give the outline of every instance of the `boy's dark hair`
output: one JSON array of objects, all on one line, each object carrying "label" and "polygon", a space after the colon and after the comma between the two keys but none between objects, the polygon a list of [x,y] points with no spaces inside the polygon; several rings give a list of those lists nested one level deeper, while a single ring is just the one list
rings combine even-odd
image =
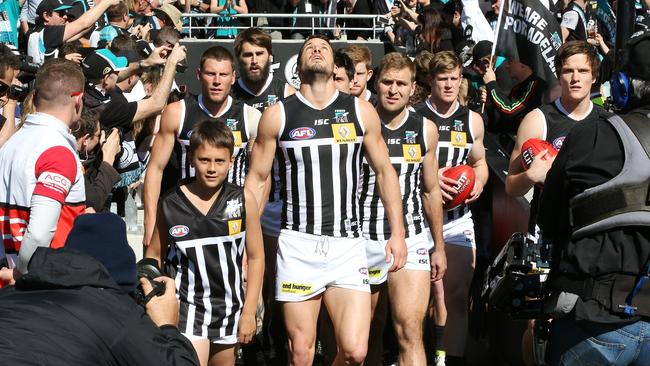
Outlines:
[{"label": "boy's dark hair", "polygon": [[78,139],[86,135],[94,135],[100,127],[99,126],[99,112],[92,110],[84,109],[80,118],[72,127],[72,131],[71,132],[75,139]]},{"label": "boy's dark hair", "polygon": [[355,68],[353,60],[344,52],[344,49],[338,49],[334,55],[334,63],[336,67],[340,67],[345,69],[347,75],[349,80],[353,80],[354,78]]},{"label": "boy's dark hair", "polygon": [[563,64],[569,57],[580,54],[584,54],[587,58],[587,61],[590,66],[593,78],[598,80],[600,73],[600,62],[597,51],[592,45],[585,41],[579,41],[569,41],[563,44],[558,50],[555,60],[556,71],[558,78],[561,74]]},{"label": "boy's dark hair", "polygon": [[206,119],[201,121],[196,124],[192,131],[188,152],[190,156],[203,144],[208,144],[214,147],[229,149],[231,156],[234,150],[234,139],[231,129],[221,120],[210,120]]},{"label": "boy's dark hair", "polygon": [[14,54],[12,50],[4,44],[0,43],[0,78],[4,78],[6,70],[9,68],[17,70],[20,68],[20,58]]}]

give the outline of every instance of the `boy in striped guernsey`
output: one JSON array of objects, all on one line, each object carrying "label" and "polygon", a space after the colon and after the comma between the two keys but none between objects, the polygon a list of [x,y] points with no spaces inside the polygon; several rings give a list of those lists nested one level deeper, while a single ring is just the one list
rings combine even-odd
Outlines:
[{"label": "boy in striped guernsey", "polygon": [[370,322],[370,298],[364,240],[359,233],[359,185],[362,147],[366,147],[366,156],[376,173],[378,183],[383,187],[381,195],[392,230],[386,252],[386,258],[394,257],[393,271],[404,266],[406,250],[399,187],[395,171],[390,163],[386,146],[381,135],[379,118],[370,103],[337,91],[333,79],[333,50],[327,38],[315,35],[306,40],[298,55],[298,72],[302,81],[300,91],[266,110],[263,115],[245,186],[254,191],[259,203],[265,200],[264,188],[271,168],[276,147],[280,150],[280,171],[283,203],[282,230],[278,239],[278,260],[276,300],[282,301],[289,342],[290,364],[309,365],[313,361],[317,321],[321,303],[324,302],[333,324],[338,348],[335,364],[360,364],[365,360]]},{"label": "boy in striped guernsey", "polygon": [[471,214],[467,205],[478,199],[488,178],[488,173],[483,142],[484,131],[482,118],[476,113],[459,104],[458,97],[462,67],[461,60],[452,52],[444,51],[435,54],[430,63],[431,96],[415,109],[435,123],[438,129],[439,137],[437,151],[440,185],[444,201],[452,200],[457,182],[442,175],[445,170],[457,165],[468,164],[473,167],[476,178],[473,190],[464,205],[443,212],[443,233],[448,261],[448,268],[443,281],[445,294],[439,293],[433,288],[434,296],[445,296],[446,309],[436,306],[432,310],[436,327],[437,351],[440,350],[440,338],[442,338],[442,348],[454,358],[462,358],[464,354],[468,324],[467,316],[469,289],[475,265],[475,251],[474,226]]},{"label": "boy in striped guernsey", "polygon": [[[381,60],[375,87],[378,93],[377,111],[382,122],[382,135],[387,145],[391,162],[398,175],[400,187],[408,253],[406,266],[398,272],[388,273],[385,249],[386,241],[391,233],[379,194],[382,187],[377,184],[374,173],[367,160],[363,159],[363,179],[360,192],[362,204],[362,223],[363,235],[367,238],[366,249],[372,294],[372,305],[373,315],[367,363],[371,365],[381,364],[381,348],[386,312],[385,282],[388,278],[388,297],[391,307],[393,321],[399,346],[399,365],[426,365],[426,356],[422,338],[424,320],[429,301],[430,281],[435,281],[442,287],[441,280],[446,269],[446,260],[442,230],[442,198],[437,178],[438,164],[436,156],[438,133],[433,122],[407,109],[409,99],[415,90],[415,66],[409,58],[399,53],[389,53]],[[429,254],[434,242],[435,242],[430,261]],[[438,296],[436,300],[445,301]]]},{"label": "boy in striped guernsey", "polygon": [[[161,200],[159,214],[151,243],[146,249],[145,256],[170,263],[176,270],[175,282],[180,305],[179,328],[184,335],[192,341],[202,366],[209,364],[235,365],[236,344],[250,342],[255,333],[256,325],[255,313],[264,271],[264,256],[257,204],[253,194],[225,180],[233,159],[232,154],[235,141],[229,128],[221,121],[202,120],[193,128],[188,152],[190,161],[196,172],[195,178],[185,180]],[[247,257],[247,284],[245,293],[243,287],[242,260],[245,249]]]},{"label": "boy in striped guernsey", "polygon": [[144,188],[145,201],[144,221],[145,233],[143,241],[147,246],[155,223],[157,203],[161,193],[173,187],[179,180],[194,176],[194,170],[188,158],[188,147],[193,128],[197,122],[207,118],[212,121],[223,120],[231,130],[235,141],[232,166],[228,174],[227,181],[243,187],[247,167],[249,150],[255,137],[261,113],[243,102],[229,96],[231,87],[235,81],[235,69],[234,58],[230,52],[221,46],[208,48],[203,54],[197,75],[201,84],[201,94],[197,96],[191,95],[180,101],[168,105],[162,114],[159,131],[156,135],[152,148],[150,162],[146,172]]}]

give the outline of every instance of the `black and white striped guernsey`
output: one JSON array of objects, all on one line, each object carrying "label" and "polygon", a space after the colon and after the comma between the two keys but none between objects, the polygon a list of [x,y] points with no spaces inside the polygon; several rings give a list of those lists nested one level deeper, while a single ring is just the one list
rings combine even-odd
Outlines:
[{"label": "black and white striped guernsey", "polygon": [[182,118],[180,122],[174,151],[175,155],[178,160],[178,165],[181,170],[181,179],[184,179],[195,176],[194,168],[190,166],[187,154],[189,147],[191,132],[195,125],[206,118],[211,120],[222,119],[228,126],[232,130],[235,142],[235,147],[233,153],[234,158],[232,167],[229,171],[227,181],[239,186],[243,186],[248,163],[248,156],[247,145],[250,137],[246,110],[245,112],[246,103],[228,96],[226,107],[222,113],[218,115],[212,115],[203,104],[201,94],[197,97],[193,96],[189,96],[184,99],[182,103]]},{"label": "black and white striped guernsey", "polygon": [[282,228],[317,235],[325,235],[339,237],[359,237],[359,198],[358,194],[361,166],[362,144],[365,131],[359,110],[359,99],[336,91],[325,108],[317,109],[298,92],[280,102],[282,117],[282,123],[278,139],[279,157],[279,167],[282,189],[281,193],[284,204],[282,215]]},{"label": "black and white striped guernsey", "polygon": [[[237,79],[237,82],[232,86],[230,95],[235,98],[242,100],[253,107],[262,112],[270,106],[275,104],[287,96],[288,88],[288,84],[281,77],[276,74],[270,74],[265,85],[257,95],[246,87],[241,77]],[[269,203],[280,200],[280,179],[278,173],[277,159],[275,159],[271,172],[271,187],[268,199]]]},{"label": "black and white striped guernsey", "polygon": [[[391,162],[397,173],[402,197],[402,206],[404,214],[404,222],[407,237],[419,234],[427,227],[423,212],[421,193],[422,162],[428,150],[426,139],[427,134],[425,121],[422,115],[406,110],[406,114],[400,126],[392,130],[382,123],[382,134],[387,146]],[[372,240],[387,240],[391,236],[390,228],[379,193],[379,189],[376,185],[376,176],[365,157],[363,161],[363,175],[360,193],[362,205],[361,216],[362,228],[364,235]]]},{"label": "black and white striped guernsey", "polygon": [[179,330],[184,333],[202,337],[216,338],[237,334],[237,326],[244,299],[241,269],[245,238],[245,204],[243,188],[229,183],[224,183],[218,197],[206,215],[202,214],[189,200],[181,190],[179,185],[162,199],[161,204],[163,216],[168,230],[167,234],[171,244],[167,259],[177,270],[175,281],[180,305]]},{"label": "black and white striped guernsey", "polygon": [[[448,117],[440,116],[431,103],[429,98],[415,107],[414,109],[425,117],[433,121],[438,129],[438,137],[437,157],[439,164],[439,168],[450,167],[467,164],[468,157],[473,145],[474,135],[471,125],[471,111],[456,101],[453,111]],[[453,209],[445,211],[447,222],[463,216],[470,209],[466,206],[462,205]]]},{"label": "black and white striped guernsey", "polygon": [[270,106],[275,104],[286,96],[288,84],[280,77],[271,73],[266,82],[266,83],[258,94],[253,93],[245,84],[240,76],[230,90],[230,94],[233,98],[241,100],[261,112]]}]

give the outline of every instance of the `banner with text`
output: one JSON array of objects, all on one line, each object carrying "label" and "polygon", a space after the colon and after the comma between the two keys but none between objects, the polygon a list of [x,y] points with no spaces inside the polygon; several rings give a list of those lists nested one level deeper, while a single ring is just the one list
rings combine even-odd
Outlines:
[{"label": "banner with text", "polygon": [[506,0],[502,6],[495,50],[495,55],[517,60],[531,68],[536,76],[544,80],[549,85],[554,84],[557,80],[554,61],[558,50],[562,43],[560,27],[554,15],[538,0]]}]

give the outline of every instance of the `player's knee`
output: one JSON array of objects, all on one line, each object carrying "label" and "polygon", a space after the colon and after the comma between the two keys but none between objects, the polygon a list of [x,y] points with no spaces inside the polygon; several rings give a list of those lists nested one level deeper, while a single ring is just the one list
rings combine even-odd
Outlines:
[{"label": "player's knee", "polygon": [[423,318],[418,319],[415,317],[409,317],[411,318],[402,319],[395,325],[396,334],[399,343],[402,348],[409,348],[413,346],[422,342],[423,324]]},{"label": "player's knee", "polygon": [[313,341],[311,342],[305,339],[298,339],[290,341],[290,357],[292,365],[309,365],[313,359],[315,351],[315,346]]},{"label": "player's knee", "polygon": [[350,345],[347,347],[341,348],[341,351],[346,364],[353,365],[361,365],[364,361],[366,357],[367,353],[367,344],[355,343],[354,345]]}]

